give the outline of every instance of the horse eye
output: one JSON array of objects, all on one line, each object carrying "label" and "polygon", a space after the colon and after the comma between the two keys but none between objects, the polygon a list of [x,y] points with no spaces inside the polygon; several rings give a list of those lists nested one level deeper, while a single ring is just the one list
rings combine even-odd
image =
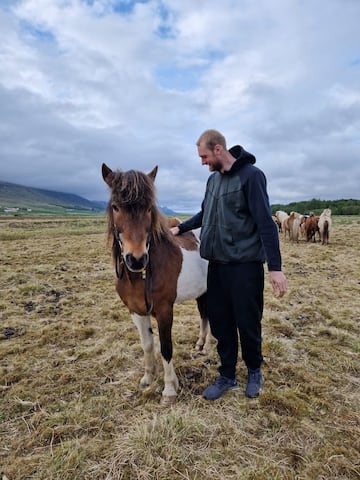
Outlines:
[{"label": "horse eye", "polygon": [[118,206],[116,204],[112,204],[112,209],[116,212],[120,211],[119,210]]}]

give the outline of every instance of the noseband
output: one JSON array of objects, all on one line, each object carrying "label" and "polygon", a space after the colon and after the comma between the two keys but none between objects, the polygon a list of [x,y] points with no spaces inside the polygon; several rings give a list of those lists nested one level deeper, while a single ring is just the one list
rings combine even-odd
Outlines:
[{"label": "noseband", "polygon": [[[144,298],[146,309],[147,310],[146,315],[150,315],[153,308],[153,299],[152,295],[153,291],[153,279],[151,274],[150,261],[150,233],[147,239],[146,247],[149,254],[149,259],[147,265],[142,269],[141,273],[141,277],[143,281],[144,293]],[[121,259],[118,266],[118,258],[115,259],[115,268],[116,276],[120,281],[123,277],[125,267],[128,272],[135,273],[131,271],[127,265],[123,255],[123,247],[118,230],[115,225],[113,228],[114,237],[119,247],[120,251],[120,257]],[[149,285],[147,289],[147,279],[149,280]],[[150,301],[148,297],[148,292],[149,290]],[[120,265],[120,271],[118,270]]]}]

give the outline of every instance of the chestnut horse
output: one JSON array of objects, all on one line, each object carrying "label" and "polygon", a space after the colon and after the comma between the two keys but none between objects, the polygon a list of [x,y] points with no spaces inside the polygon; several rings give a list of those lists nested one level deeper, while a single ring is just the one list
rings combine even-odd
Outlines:
[{"label": "chestnut horse", "polygon": [[156,195],[154,182],[157,171],[157,166],[148,174],[134,170],[124,171],[113,171],[103,163],[102,174],[104,180],[110,188],[110,199],[107,210],[109,240],[112,241],[112,251],[116,274],[116,291],[129,310],[131,317],[139,332],[144,355],[145,373],[140,382],[141,387],[149,386],[155,376],[155,358],[154,343],[151,325],[151,316],[155,317],[157,323],[164,371],[164,389],[162,393],[163,402],[170,403],[175,402],[179,385],[173,365],[172,328],[174,303],[196,298],[200,315],[200,333],[196,348],[207,350],[210,339],[210,333],[206,311],[206,290],[207,262],[199,256],[199,241],[193,232],[175,236],[170,232],[168,220],[159,210],[156,205]]}]

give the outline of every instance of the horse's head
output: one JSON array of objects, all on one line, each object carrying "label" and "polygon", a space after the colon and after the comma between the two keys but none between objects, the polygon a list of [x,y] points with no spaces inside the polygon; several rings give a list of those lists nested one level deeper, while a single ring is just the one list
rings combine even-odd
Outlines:
[{"label": "horse's head", "polygon": [[148,174],[133,170],[125,172],[119,171],[114,172],[103,163],[102,168],[102,175],[104,180],[111,189],[111,195],[108,207],[109,235],[114,236],[113,251],[115,257],[121,255],[128,269],[133,272],[140,272],[147,267],[149,259],[149,250],[152,233],[154,218],[156,214],[156,199],[154,182],[157,171],[157,166]]}]

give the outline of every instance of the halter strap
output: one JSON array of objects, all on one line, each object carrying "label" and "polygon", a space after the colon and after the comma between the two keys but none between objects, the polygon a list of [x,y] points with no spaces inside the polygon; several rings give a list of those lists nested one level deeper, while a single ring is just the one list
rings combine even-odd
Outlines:
[{"label": "halter strap", "polygon": [[[144,294],[145,304],[147,311],[146,315],[150,315],[153,308],[153,295],[152,297],[153,289],[153,279],[151,274],[150,261],[148,270],[149,275],[147,276],[147,268],[143,269],[141,273],[144,284]],[[149,301],[147,293],[147,287],[146,283],[147,277],[149,277],[149,287],[150,301]]]},{"label": "halter strap", "polygon": [[[143,281],[144,291],[144,297],[146,309],[146,316],[150,315],[153,308],[153,280],[151,272],[150,263],[149,259],[148,268],[145,267],[141,272],[141,277]],[[129,271],[129,270],[124,261],[121,253],[122,249],[122,243],[116,226],[114,226],[113,229],[115,239],[117,242],[120,249],[120,253],[119,258],[115,258],[115,270],[116,276],[120,281],[123,277],[125,268]],[[147,277],[149,280],[149,287],[147,290]],[[147,291],[149,290],[150,300],[149,300]],[[150,240],[148,240],[148,244],[150,244]]]}]

